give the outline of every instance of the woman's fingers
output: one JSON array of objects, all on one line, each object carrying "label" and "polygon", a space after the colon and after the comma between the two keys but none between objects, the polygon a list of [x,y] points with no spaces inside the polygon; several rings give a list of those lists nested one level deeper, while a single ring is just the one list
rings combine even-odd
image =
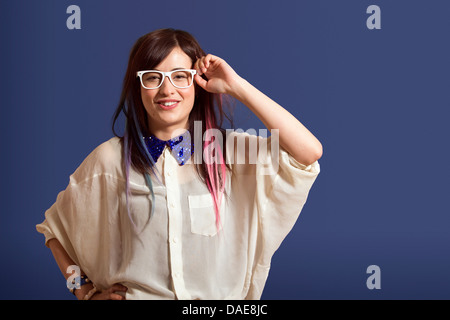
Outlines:
[{"label": "woman's fingers", "polygon": [[201,71],[202,73],[201,68],[202,68],[201,63],[202,58],[198,58],[195,63],[194,65],[194,69],[197,70],[197,74],[201,75]]},{"label": "woman's fingers", "polygon": [[106,300],[126,300],[125,296],[120,295],[116,293],[112,293],[108,296],[110,297]]},{"label": "woman's fingers", "polygon": [[[120,284],[114,284],[114,285],[107,289],[97,293],[92,297],[92,300],[126,300],[125,296],[125,292],[126,292],[128,288]],[[124,294],[119,294],[122,293]]]},{"label": "woman's fingers", "polygon": [[207,81],[204,79],[198,74],[197,73],[194,77],[195,80],[199,86],[206,90]]},{"label": "woman's fingers", "polygon": [[205,68],[209,68],[210,66],[210,62],[213,56],[211,54],[207,54],[204,58],[204,64]]},{"label": "woman's fingers", "polygon": [[[128,288],[120,284],[114,284],[113,286],[108,289],[108,290],[110,293],[110,299],[113,300],[125,300],[125,292],[126,292]],[[119,293],[123,293],[124,294],[119,294]]]},{"label": "woman's fingers", "polygon": [[207,55],[202,57],[197,60],[194,66],[194,68],[198,71],[199,75],[206,73],[207,69],[211,66],[211,63],[217,58],[211,54],[207,54]]},{"label": "woman's fingers", "polygon": [[204,57],[203,57],[199,59],[198,62],[197,70],[199,74],[200,75],[204,74],[206,71],[204,60]]},{"label": "woman's fingers", "polygon": [[125,292],[129,289],[127,287],[121,284],[114,284],[110,289],[110,290],[117,291]]},{"label": "woman's fingers", "polygon": [[[209,92],[214,93],[228,93],[233,83],[237,79],[237,75],[234,71],[224,60],[219,57],[215,56],[211,54],[207,54],[207,55],[197,59],[196,63],[194,65],[197,71],[195,78],[196,83],[202,88]],[[203,73],[207,76],[207,81],[202,77]]]}]

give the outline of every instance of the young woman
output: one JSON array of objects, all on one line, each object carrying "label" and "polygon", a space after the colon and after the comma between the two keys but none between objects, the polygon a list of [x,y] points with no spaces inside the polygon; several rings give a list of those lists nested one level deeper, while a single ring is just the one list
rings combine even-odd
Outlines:
[{"label": "young woman", "polygon": [[[69,185],[58,196],[52,207],[46,211],[44,222],[37,226],[37,230],[45,235],[46,242],[66,279],[73,279],[72,269],[79,270],[81,285],[72,290],[78,299],[260,299],[268,274],[272,256],[293,226],[306,200],[309,191],[320,170],[317,160],[322,156],[322,145],[297,119],[238,75],[223,59],[204,52],[190,34],[182,30],[160,29],[143,36],[132,47],[120,102],[114,117],[114,123],[122,112],[126,116],[125,136],[117,136],[97,147],[71,176]],[[244,133],[226,132],[221,128],[224,98],[228,96],[236,98],[253,111],[272,133],[272,137],[264,138]],[[250,161],[255,151],[271,150],[255,161]]]}]

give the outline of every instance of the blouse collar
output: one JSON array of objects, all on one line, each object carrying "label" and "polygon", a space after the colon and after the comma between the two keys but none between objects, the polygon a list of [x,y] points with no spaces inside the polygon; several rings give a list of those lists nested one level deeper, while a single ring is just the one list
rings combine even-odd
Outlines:
[{"label": "blouse collar", "polygon": [[190,136],[189,131],[187,131],[181,135],[166,141],[158,139],[156,136],[152,135],[148,137],[144,137],[145,142],[148,150],[154,161],[156,163],[158,159],[164,150],[167,145],[172,151],[172,154],[180,165],[184,165],[189,159],[192,155],[194,151],[194,147],[190,140]]}]

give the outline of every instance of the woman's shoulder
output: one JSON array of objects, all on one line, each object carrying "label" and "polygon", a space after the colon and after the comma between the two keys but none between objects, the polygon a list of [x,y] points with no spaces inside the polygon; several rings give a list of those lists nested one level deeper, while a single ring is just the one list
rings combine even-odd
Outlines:
[{"label": "woman's shoulder", "polygon": [[122,142],[120,138],[116,137],[113,137],[108,140],[104,142],[99,145],[92,151],[91,155],[98,161],[102,162],[110,163],[115,160],[121,160],[122,154]]},{"label": "woman's shoulder", "polygon": [[255,149],[261,141],[268,138],[265,132],[258,132],[264,135],[258,134],[257,130],[251,129],[244,131],[241,129],[234,130],[228,129],[226,132],[226,146],[227,150],[246,151]]},{"label": "woman's shoulder", "polygon": [[113,137],[97,146],[83,161],[71,177],[72,182],[78,182],[101,175],[108,175],[119,178],[123,176],[122,163],[122,144],[121,139],[117,137]]},{"label": "woman's shoulder", "polygon": [[266,129],[258,129],[260,130],[252,129],[248,129],[244,131],[243,129],[229,129],[225,130],[225,132],[227,140],[228,139],[237,138],[242,138],[253,139],[257,140],[263,138],[267,138],[270,136],[270,132]]}]

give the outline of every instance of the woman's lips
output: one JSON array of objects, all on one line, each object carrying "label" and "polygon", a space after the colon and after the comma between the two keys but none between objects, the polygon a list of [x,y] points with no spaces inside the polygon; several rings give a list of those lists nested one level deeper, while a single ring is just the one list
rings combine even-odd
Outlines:
[{"label": "woman's lips", "polygon": [[175,108],[179,103],[179,101],[165,101],[163,102],[158,102],[158,104],[161,108],[165,110],[169,110]]}]

